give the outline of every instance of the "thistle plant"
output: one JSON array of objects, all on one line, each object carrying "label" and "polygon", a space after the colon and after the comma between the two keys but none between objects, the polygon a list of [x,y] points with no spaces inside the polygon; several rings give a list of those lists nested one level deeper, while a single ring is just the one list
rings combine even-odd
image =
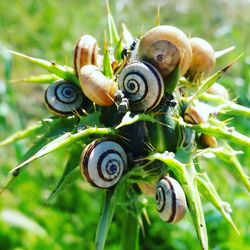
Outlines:
[{"label": "thistle plant", "polygon": [[[4,192],[18,176],[22,177],[22,172],[36,160],[60,149],[66,149],[70,153],[70,157],[55,188],[47,199],[48,203],[58,195],[71,183],[78,179],[82,171],[83,179],[106,193],[96,232],[95,247],[99,250],[104,249],[110,226],[118,205],[123,203],[123,232],[121,236],[122,249],[127,249],[126,241],[130,243],[130,249],[138,249],[139,232],[144,222],[149,220],[147,212],[147,199],[153,199],[151,195],[156,196],[157,209],[163,219],[172,224],[183,219],[186,209],[190,214],[202,249],[208,249],[208,239],[204,214],[201,199],[201,195],[216,208],[237,233],[239,232],[231,216],[232,210],[229,203],[222,199],[210,177],[210,169],[203,167],[203,162],[211,155],[226,163],[227,169],[238,182],[250,192],[250,182],[237,156],[244,152],[233,149],[233,145],[250,146],[250,138],[238,132],[237,128],[230,126],[230,120],[219,120],[220,114],[250,118],[250,109],[240,105],[228,98],[227,90],[217,83],[230,68],[234,61],[215,73],[211,73],[216,60],[230,52],[234,48],[230,48],[214,53],[213,48],[204,40],[183,38],[184,33],[175,27],[160,24],[159,10],[155,27],[147,33],[133,37],[124,23],[118,31],[107,2],[108,31],[105,37],[101,54],[98,50],[97,42],[91,35],[85,35],[75,44],[74,67],[60,65],[54,62],[29,56],[13,51],[5,51],[27,60],[49,71],[47,75],[29,76],[19,81],[37,84],[50,84],[44,96],[46,105],[53,115],[23,130],[19,131],[0,142],[0,147],[39,134],[39,138],[22,157],[19,163],[10,171],[10,175],[1,189],[0,193]],[[61,87],[65,100],[58,106],[53,93]],[[137,87],[143,89],[145,93],[134,96]],[[77,105],[66,106],[67,102],[71,104],[70,97],[77,101]],[[99,157],[104,161],[107,157],[104,174]],[[203,51],[209,51],[205,58],[201,58]],[[146,73],[141,80],[137,79],[142,73]],[[154,38],[148,38],[152,33]]]}]

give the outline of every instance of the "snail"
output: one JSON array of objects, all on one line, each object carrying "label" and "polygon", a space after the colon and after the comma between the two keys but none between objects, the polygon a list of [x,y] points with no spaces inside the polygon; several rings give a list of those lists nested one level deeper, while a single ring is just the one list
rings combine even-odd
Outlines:
[{"label": "snail", "polygon": [[188,107],[184,113],[184,121],[190,124],[197,124],[204,123],[204,120],[200,113],[192,106]]},{"label": "snail", "polygon": [[84,96],[80,87],[72,83],[70,83],[64,80],[59,80],[57,81],[56,81],[48,87],[45,93],[45,103],[49,110],[53,113],[59,116],[66,116],[71,115],[76,111],[80,112],[83,106],[87,101],[88,102],[86,97]]},{"label": "snail", "polygon": [[144,62],[139,62],[135,61],[130,63],[126,66],[124,68],[119,75],[118,80],[119,89],[121,89],[125,96],[129,100],[130,106],[132,110],[141,112],[152,109],[157,106],[160,102],[164,94],[164,85],[163,80],[160,74],[155,67],[148,63]]},{"label": "snail", "polygon": [[229,100],[229,94],[227,89],[222,85],[218,83],[214,83],[207,91],[207,93],[215,95],[217,95],[224,98],[224,99]]},{"label": "snail", "polygon": [[215,55],[213,47],[205,40],[200,38],[194,37],[196,38],[191,38],[190,41],[192,49],[192,59],[191,63],[189,67],[188,74],[191,78],[192,79],[208,74],[211,71],[215,64],[216,58],[215,60]]},{"label": "snail", "polygon": [[187,207],[186,199],[185,194],[180,184],[174,179],[170,177],[166,176],[165,175],[158,183],[156,187],[156,193],[155,197],[157,206],[157,210],[161,219],[167,222],[168,223],[174,223],[178,222],[184,217]]},{"label": "snail", "polygon": [[86,96],[92,101],[97,104],[101,106],[111,106],[114,102],[114,96],[117,90],[117,83],[113,80],[109,78],[108,78],[99,70],[97,66],[91,65],[86,65],[81,68],[79,76],[80,84],[83,91]]},{"label": "snail", "polygon": [[122,175],[125,170],[126,170],[128,162],[126,153],[123,147],[118,143],[110,139],[105,140],[95,140],[84,149],[81,158],[80,166],[82,174],[86,178],[88,182],[94,186],[101,188],[109,188],[113,186],[118,182]]},{"label": "snail", "polygon": [[78,41],[75,46],[74,53],[74,67],[76,75],[78,76],[81,68],[82,66],[90,64],[98,66],[99,64],[99,62],[98,47],[96,39],[90,35],[83,35]]},{"label": "snail", "polygon": [[199,138],[199,141],[198,141],[201,146],[206,148],[209,147],[216,148],[217,146],[217,141],[215,137],[209,135],[203,134],[201,134]]},{"label": "snail", "polygon": [[179,67],[179,71],[181,75],[184,75],[188,69],[191,62],[192,54],[191,46],[189,40],[185,34],[179,29],[175,27],[166,25],[162,25],[153,28],[144,35],[141,40],[139,44],[138,51],[138,55],[139,59],[150,63],[156,67],[159,71],[163,77],[164,81],[167,80],[171,72],[175,70],[178,65]]}]

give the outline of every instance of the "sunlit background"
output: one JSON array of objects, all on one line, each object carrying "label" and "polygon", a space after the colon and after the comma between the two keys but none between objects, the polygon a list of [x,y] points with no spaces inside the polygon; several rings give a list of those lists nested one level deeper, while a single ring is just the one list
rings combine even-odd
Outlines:
[{"label": "sunlit background", "polygon": [[[48,205],[43,204],[57,182],[67,158],[66,152],[57,152],[51,156],[47,156],[32,163],[16,180],[0,199],[0,249],[6,250],[37,249],[94,249],[94,236],[104,192],[95,189],[84,183],[79,174],[79,180],[71,185]],[[175,0],[152,1],[148,0],[109,0],[113,16],[118,24],[125,22],[135,38],[154,26],[156,22],[157,3],[161,8],[161,23],[177,26],[190,36],[204,38],[212,44],[215,50],[221,50],[234,45],[236,50],[217,61],[216,68],[222,68],[243,53],[228,73],[220,81],[229,91],[231,98],[237,98],[238,103],[250,107],[250,101],[250,14],[250,0]],[[31,0],[19,0],[5,1],[1,0],[0,5],[0,43],[3,47],[36,57],[53,60],[60,64],[74,65],[72,59],[74,44],[82,34],[88,33],[96,37],[101,48],[105,29],[107,32],[107,21],[104,1],[94,0],[45,0],[41,1]],[[205,163],[212,173],[211,178],[222,198],[231,204],[233,211],[232,216],[242,235],[238,236],[217,211],[204,200],[204,207],[210,246],[213,250],[236,249],[250,249],[250,201],[248,192],[225,171],[220,171],[218,177],[218,169],[224,167],[220,161],[212,159]],[[0,140],[21,128],[50,115],[44,104],[43,97],[46,86],[17,83],[6,86],[4,80],[6,76],[4,69],[4,60],[0,56]],[[149,200],[148,210],[152,225],[145,224],[145,235],[141,234],[140,244],[142,249],[177,249],[182,250],[199,249],[199,243],[189,214],[178,225],[167,225],[157,217],[153,200]],[[16,165],[21,154],[27,150],[31,143],[24,141],[17,149],[11,145],[0,149],[0,184],[4,183],[10,170]],[[47,73],[22,59],[13,57],[12,67],[7,70],[13,80],[30,75]],[[109,233],[106,249],[119,249],[119,231],[121,218],[117,215]],[[249,135],[250,122],[239,117],[233,119],[232,123],[241,132]],[[245,154],[239,157],[246,171],[250,175],[249,160],[250,149],[235,145],[236,149],[243,150]]]}]

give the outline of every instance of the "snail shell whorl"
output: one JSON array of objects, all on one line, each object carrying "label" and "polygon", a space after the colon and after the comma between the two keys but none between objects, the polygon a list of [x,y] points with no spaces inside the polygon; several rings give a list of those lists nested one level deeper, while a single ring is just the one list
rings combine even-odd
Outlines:
[{"label": "snail shell whorl", "polygon": [[153,28],[144,35],[140,42],[139,46],[138,53],[140,60],[146,61],[152,64],[159,70],[162,75],[163,79],[166,80],[171,72],[179,65],[181,75],[184,75],[188,69],[191,62],[192,54],[191,46],[189,40],[185,34],[181,30],[177,28],[172,26],[162,25]]},{"label": "snail shell whorl", "polygon": [[156,69],[156,68],[148,63],[144,62],[132,62],[125,67],[121,72],[118,79],[119,90],[120,88],[128,99],[132,110],[142,112],[146,110],[152,109],[157,106],[160,102],[164,94],[164,83],[162,78],[160,74]]},{"label": "snail shell whorl", "polygon": [[114,95],[117,90],[117,83],[113,80],[108,78],[99,70],[97,66],[91,65],[86,65],[81,68],[79,76],[80,84],[82,89],[84,93],[90,100],[99,105],[104,106],[111,106],[114,102]]},{"label": "snail shell whorl", "polygon": [[112,140],[96,140],[88,145],[83,151],[80,164],[82,173],[86,178],[89,183],[95,186],[102,188],[108,188],[114,185],[118,182],[127,166],[127,156],[122,146],[116,142]]},{"label": "snail shell whorl", "polygon": [[76,75],[78,76],[81,68],[82,66],[90,64],[94,65],[98,65],[99,64],[98,51],[98,47],[97,42],[95,38],[89,35],[83,35],[78,41],[75,46],[74,55],[74,67]]},{"label": "snail shell whorl", "polygon": [[58,80],[52,84],[48,87],[45,93],[45,103],[49,110],[55,114],[59,116],[64,116],[71,115],[76,111],[80,111],[81,107],[82,107],[85,100],[84,96],[82,92],[81,88],[74,84],[67,82],[64,80]]},{"label": "snail shell whorl", "polygon": [[156,193],[155,197],[157,206],[157,211],[159,212],[159,216],[165,221],[169,223],[175,223],[181,220],[184,216],[187,208],[186,199],[184,192],[180,184],[174,179],[170,177],[166,176],[165,177],[161,179],[158,183],[156,187]]}]

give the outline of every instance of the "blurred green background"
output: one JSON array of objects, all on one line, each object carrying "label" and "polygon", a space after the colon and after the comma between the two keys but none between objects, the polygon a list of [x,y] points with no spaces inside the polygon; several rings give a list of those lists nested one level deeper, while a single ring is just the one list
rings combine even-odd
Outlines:
[{"label": "blurred green background", "polygon": [[[6,250],[37,249],[95,249],[93,244],[97,222],[103,198],[103,192],[92,188],[83,182],[79,174],[79,180],[69,187],[49,205],[43,204],[55,186],[68,156],[62,151],[32,163],[0,198],[0,249]],[[250,61],[250,2],[246,0],[229,1],[225,0],[178,0],[174,1],[128,0],[110,0],[111,9],[117,24],[125,23],[135,37],[154,26],[157,4],[161,6],[161,23],[177,26],[191,36],[203,37],[209,41],[217,51],[235,45],[236,49],[230,54],[218,60],[216,67],[220,68],[229,63],[240,54],[244,54],[220,82],[229,89],[231,98],[237,98],[240,104],[250,107],[249,65]],[[107,27],[105,4],[102,0],[45,0],[41,1],[31,0],[15,0],[9,1],[1,0],[0,5],[0,42],[2,46],[31,56],[54,60],[60,64],[72,65],[72,57],[74,44],[82,34],[88,33],[96,37],[102,45],[104,31]],[[49,116],[43,101],[43,93],[46,86],[22,83],[6,85],[4,80],[10,72],[12,80],[30,75],[47,73],[39,68],[19,58],[13,57],[11,69],[1,57],[0,60],[0,140],[21,128]],[[237,235],[216,210],[204,201],[204,206],[210,246],[213,250],[236,249],[250,249],[250,199],[245,189],[240,185],[225,171],[221,162],[213,159],[204,163],[222,198],[230,203],[234,211],[232,216],[242,235]],[[152,225],[145,225],[146,236],[141,235],[140,244],[142,249],[199,249],[199,244],[189,215],[177,225],[167,225],[159,219],[155,211],[153,200],[149,200],[148,209]],[[11,145],[0,149],[0,184],[4,183],[10,170],[15,166],[23,153],[32,145],[32,141],[25,141],[15,147]],[[106,249],[119,249],[119,233],[120,221],[119,206],[107,242]],[[232,123],[241,132],[250,135],[249,130],[250,122],[240,117],[233,119]],[[240,158],[248,174],[250,173],[249,164],[249,149],[234,145],[245,152]],[[4,73],[4,65],[9,69]]]}]

